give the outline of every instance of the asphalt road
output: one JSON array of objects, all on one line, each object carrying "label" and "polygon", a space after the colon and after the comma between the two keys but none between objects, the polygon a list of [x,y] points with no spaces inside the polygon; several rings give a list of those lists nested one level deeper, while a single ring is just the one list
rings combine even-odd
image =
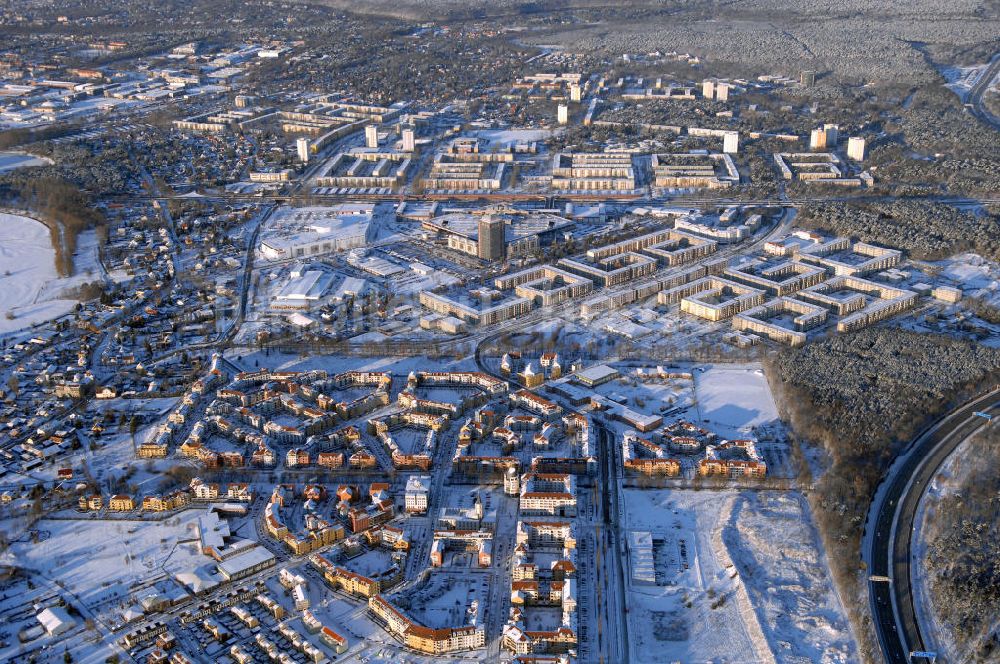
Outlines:
[{"label": "asphalt road", "polygon": [[956,409],[920,434],[913,442],[904,461],[886,478],[888,485],[877,510],[867,555],[871,577],[889,577],[891,581],[869,580],[869,597],[873,620],[885,661],[891,664],[900,664],[923,659],[911,660],[910,652],[925,650],[926,646],[917,623],[910,575],[911,545],[915,513],[921,497],[944,461],[958,445],[987,421],[973,413],[981,410],[1000,416],[1000,390],[995,389],[989,393]]},{"label": "asphalt road", "polygon": [[1000,120],[987,109],[983,103],[983,97],[992,82],[1000,72],[1000,53],[994,57],[986,71],[981,75],[975,86],[971,89],[967,99],[968,106],[974,115],[983,121],[997,129],[1000,129]]}]

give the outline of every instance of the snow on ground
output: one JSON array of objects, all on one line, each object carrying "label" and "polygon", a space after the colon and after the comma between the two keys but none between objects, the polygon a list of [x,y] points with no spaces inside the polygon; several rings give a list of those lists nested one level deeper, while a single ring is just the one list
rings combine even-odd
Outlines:
[{"label": "snow on ground", "polygon": [[833,585],[804,497],[800,493],[752,492],[744,492],[737,498],[728,524],[723,527],[722,538],[746,587],[767,639],[778,661],[791,661],[835,663],[856,661],[857,651],[847,618]]},{"label": "snow on ground", "polygon": [[[74,258],[76,274],[68,279],[57,276],[49,229],[40,222],[24,216],[0,213],[0,334],[12,332],[68,313],[77,304],[77,300],[65,298],[65,291],[97,278],[96,235],[93,231],[81,233],[78,239],[78,249]],[[14,318],[8,318],[8,312],[13,312]]]},{"label": "snow on ground", "polygon": [[981,77],[989,67],[989,63],[963,67],[959,66],[942,68],[941,73],[948,82],[944,85],[958,95],[960,99],[964,102],[971,90],[979,81]]},{"label": "snow on ground", "polygon": [[919,562],[911,566],[911,581],[917,600],[914,605],[919,614],[920,625],[932,625],[930,632],[934,634],[933,643],[924,644],[939,653],[943,661],[963,661],[952,636],[954,631],[952,626],[942,621],[940,611],[935,605],[935,596],[931,591],[926,567],[928,542],[927,537],[928,524],[935,518],[936,509],[941,499],[956,492],[966,481],[967,474],[971,466],[980,461],[970,453],[973,448],[966,442],[962,442],[945,461],[920,501],[914,520],[913,548],[914,560]]},{"label": "snow on ground", "polygon": [[477,371],[477,366],[470,356],[461,360],[433,359],[421,357],[394,357],[390,356],[369,358],[331,355],[319,355],[305,358],[294,354],[256,351],[248,352],[244,349],[228,350],[225,356],[246,370],[251,371],[261,367],[284,371],[303,371],[321,369],[333,373],[352,371],[387,371],[397,376],[406,376],[412,371]]},{"label": "snow on ground", "polygon": [[995,304],[1000,304],[1000,265],[973,253],[968,253],[959,255],[938,263],[942,268],[941,276],[951,280],[954,284],[962,289],[965,295],[979,297],[991,301]]},{"label": "snow on ground", "polygon": [[695,373],[695,391],[698,402],[699,418],[709,424],[711,428],[723,436],[737,436],[749,432],[753,427],[775,423],[779,418],[766,378],[760,365],[752,364],[738,367],[727,365],[711,366]]},{"label": "snow on ground", "polygon": [[555,133],[551,130],[545,129],[512,129],[508,130],[479,130],[476,135],[492,142],[506,145],[514,143],[523,142],[542,141],[547,139]]},{"label": "snow on ground", "polygon": [[56,581],[90,608],[124,595],[132,585],[160,576],[205,564],[207,559],[193,547],[179,543],[195,537],[194,524],[202,510],[186,510],[175,517],[159,521],[112,521],[81,519],[75,520],[41,520],[35,526],[45,539],[36,544],[26,541],[14,542],[0,560],[26,569],[37,570]]},{"label": "snow on ground", "polygon": [[[641,663],[670,661],[699,662],[704,661],[754,663],[774,661],[752,611],[744,611],[738,596],[745,591],[727,566],[731,564],[724,547],[716,545],[714,534],[737,493],[726,492],[654,490],[628,490],[624,492],[628,530],[650,532],[654,541],[654,558],[658,585],[635,584],[628,571],[629,632],[634,660]],[[630,566],[636,554],[630,550],[628,556]]]},{"label": "snow on ground", "polygon": [[39,166],[51,163],[49,160],[33,156],[29,154],[14,152],[0,152],[0,172],[11,170],[22,167]]},{"label": "snow on ground", "polygon": [[[629,568],[629,617],[634,659],[639,662],[682,661],[749,662],[856,662],[857,650],[846,616],[836,595],[803,497],[799,493],[633,489],[624,491],[627,529],[652,533],[656,585],[635,583]],[[629,550],[629,565],[636,554]]]}]

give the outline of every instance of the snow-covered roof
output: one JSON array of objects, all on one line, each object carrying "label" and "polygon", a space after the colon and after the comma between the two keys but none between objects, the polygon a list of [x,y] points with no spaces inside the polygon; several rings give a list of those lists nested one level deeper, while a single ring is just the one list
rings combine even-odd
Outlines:
[{"label": "snow-covered roof", "polygon": [[222,562],[218,565],[219,571],[228,578],[233,578],[241,573],[254,567],[259,564],[263,564],[274,560],[274,554],[262,547],[255,547],[246,552],[232,557]]},{"label": "snow-covered roof", "polygon": [[39,622],[49,635],[57,635],[70,629],[77,623],[66,611],[63,607],[57,606],[45,608],[40,612],[36,616]]}]

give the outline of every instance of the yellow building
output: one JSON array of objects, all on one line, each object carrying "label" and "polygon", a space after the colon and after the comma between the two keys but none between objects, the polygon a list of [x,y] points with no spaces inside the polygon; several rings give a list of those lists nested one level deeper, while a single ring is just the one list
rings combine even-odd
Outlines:
[{"label": "yellow building", "polygon": [[93,494],[91,495],[85,495],[80,497],[79,502],[79,508],[84,511],[98,511],[102,509],[103,505],[103,497],[99,494]]},{"label": "yellow building", "polygon": [[166,445],[154,443],[144,443],[138,447],[137,454],[138,458],[166,458],[168,450]]},{"label": "yellow building", "polygon": [[110,498],[109,505],[109,510],[121,512],[125,511],[131,511],[135,509],[135,501],[130,495],[115,495]]}]

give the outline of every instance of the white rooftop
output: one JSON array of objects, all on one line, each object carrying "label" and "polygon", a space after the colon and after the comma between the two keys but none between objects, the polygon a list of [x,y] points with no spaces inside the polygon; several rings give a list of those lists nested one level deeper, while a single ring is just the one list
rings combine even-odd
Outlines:
[{"label": "white rooftop", "polygon": [[333,278],[333,274],[320,270],[307,270],[299,276],[291,278],[274,298],[278,300],[315,300],[321,298],[329,288]]},{"label": "white rooftop", "polygon": [[597,365],[581,370],[576,374],[580,379],[594,382],[598,382],[609,379],[620,373],[615,369],[607,365]]},{"label": "white rooftop", "polygon": [[413,475],[408,478],[406,486],[406,493],[425,493],[429,491],[431,478],[425,475]]},{"label": "white rooftop", "polygon": [[262,547],[258,546],[244,553],[235,556],[219,563],[218,568],[221,573],[227,577],[231,578],[259,564],[274,560],[274,554]]},{"label": "white rooftop", "polygon": [[45,608],[40,612],[36,616],[39,622],[49,635],[57,635],[70,629],[77,623],[67,612],[63,607],[57,606]]}]

